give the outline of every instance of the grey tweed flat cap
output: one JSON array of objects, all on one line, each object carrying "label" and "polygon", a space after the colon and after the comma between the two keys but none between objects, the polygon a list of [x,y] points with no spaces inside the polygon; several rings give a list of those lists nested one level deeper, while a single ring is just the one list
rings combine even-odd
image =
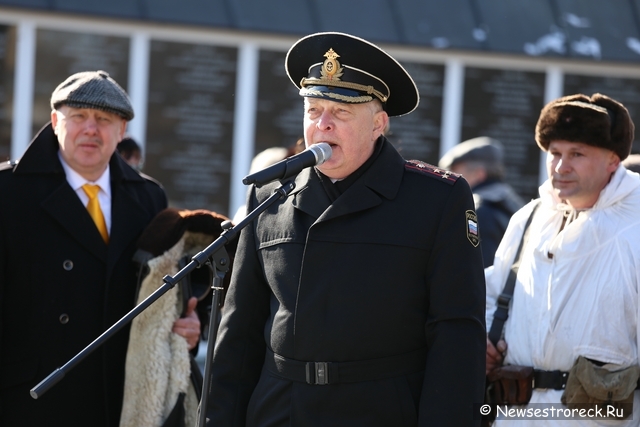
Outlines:
[{"label": "grey tweed flat cap", "polygon": [[97,109],[117,114],[129,122],[134,116],[133,109],[129,97],[122,87],[104,71],[91,71],[81,72],[71,75],[54,90],[51,97],[51,108],[56,109],[63,104],[74,108],[88,108]]}]

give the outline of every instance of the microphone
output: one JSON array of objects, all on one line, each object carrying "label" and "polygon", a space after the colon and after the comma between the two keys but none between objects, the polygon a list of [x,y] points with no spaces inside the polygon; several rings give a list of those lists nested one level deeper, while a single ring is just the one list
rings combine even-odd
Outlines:
[{"label": "microphone", "polygon": [[330,158],[332,154],[332,149],[328,143],[322,142],[312,145],[302,152],[274,164],[262,170],[249,175],[243,178],[243,184],[247,185],[254,184],[258,187],[276,180],[282,180],[296,175],[304,169],[311,166],[317,166],[322,164]]}]

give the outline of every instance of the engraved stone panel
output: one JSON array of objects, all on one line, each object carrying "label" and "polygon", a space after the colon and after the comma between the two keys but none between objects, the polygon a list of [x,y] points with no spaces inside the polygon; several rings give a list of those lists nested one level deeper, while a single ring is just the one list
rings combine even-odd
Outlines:
[{"label": "engraved stone panel", "polygon": [[505,154],[506,179],[526,201],[538,196],[540,151],[535,141],[535,126],[544,102],[545,74],[540,72],[467,67],[465,71],[463,113],[461,139],[464,140],[480,136],[487,136],[498,139],[504,146]]},{"label": "engraved stone panel", "polygon": [[148,101],[147,134],[144,172],[159,180],[164,185],[172,206],[185,209],[206,209],[228,215],[230,172],[232,145],[237,58],[237,49],[210,45],[172,42],[153,40],[151,44]]},{"label": "engraved stone panel", "polygon": [[255,154],[271,147],[288,147],[296,143],[298,139],[303,137],[303,99],[299,94],[297,89],[286,74],[284,64],[286,52],[265,50],[260,50],[257,109],[256,115]]},{"label": "engraved stone panel", "polygon": [[444,71],[444,65],[402,62],[403,66],[412,77],[418,89],[420,96],[420,103],[416,110],[407,115],[398,117],[391,117],[387,135],[389,140],[398,150],[403,157],[408,160],[419,160],[436,165],[439,158],[440,136],[441,131]]}]

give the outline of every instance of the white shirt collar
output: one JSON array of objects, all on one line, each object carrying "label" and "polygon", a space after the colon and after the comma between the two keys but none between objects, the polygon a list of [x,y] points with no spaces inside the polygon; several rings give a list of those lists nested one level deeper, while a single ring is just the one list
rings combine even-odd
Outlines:
[{"label": "white shirt collar", "polygon": [[87,183],[99,185],[101,190],[111,199],[110,184],[110,168],[109,163],[101,176],[95,182],[89,181],[74,170],[71,167],[64,159],[58,150],[58,156],[65,172],[67,181],[74,191],[81,190],[82,186]]}]

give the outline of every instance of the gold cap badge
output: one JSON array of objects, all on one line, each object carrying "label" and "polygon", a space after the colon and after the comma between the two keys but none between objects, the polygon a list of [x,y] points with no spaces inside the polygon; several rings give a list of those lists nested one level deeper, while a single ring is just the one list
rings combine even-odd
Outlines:
[{"label": "gold cap badge", "polygon": [[331,47],[324,55],[327,59],[325,60],[321,69],[321,73],[322,77],[332,80],[333,79],[340,80],[340,78],[343,74],[343,69],[337,59],[341,55],[338,55]]}]

